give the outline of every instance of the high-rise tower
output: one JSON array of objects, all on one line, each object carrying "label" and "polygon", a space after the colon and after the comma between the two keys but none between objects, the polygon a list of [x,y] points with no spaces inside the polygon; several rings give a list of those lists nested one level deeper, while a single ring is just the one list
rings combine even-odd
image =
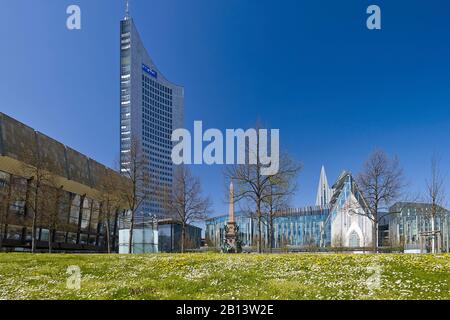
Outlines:
[{"label": "high-rise tower", "polygon": [[323,206],[327,205],[330,201],[332,196],[332,191],[329,187],[326,175],[324,166],[322,166],[320,176],[318,188],[316,198],[316,205],[319,206]]},{"label": "high-rise tower", "polygon": [[174,84],[166,79],[153,62],[143,44],[133,20],[130,15],[128,1],[126,1],[126,13],[124,18],[120,23],[120,155],[120,168],[122,173],[126,173],[130,169],[129,156],[127,156],[131,151],[132,141],[136,141],[141,152],[148,161],[148,168],[150,176],[150,184],[143,187],[154,196],[142,203],[139,213],[145,215],[155,215],[160,216],[164,215],[162,200],[156,197],[154,190],[173,189],[173,182],[174,166],[171,159],[171,152],[172,148],[171,135],[173,130],[182,127],[183,123],[184,95],[184,88]]}]

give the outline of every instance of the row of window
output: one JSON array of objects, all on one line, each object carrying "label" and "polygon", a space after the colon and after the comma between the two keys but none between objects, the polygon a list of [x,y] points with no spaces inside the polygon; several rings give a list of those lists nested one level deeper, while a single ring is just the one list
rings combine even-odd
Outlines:
[{"label": "row of window", "polygon": [[164,94],[166,95],[164,96],[172,96],[172,89],[163,85],[156,81],[148,77],[147,75],[143,74],[142,78],[144,85],[148,86],[151,85],[151,86],[159,91],[161,95]]},{"label": "row of window", "polygon": [[[48,239],[48,232],[47,228],[50,224],[56,226],[57,229],[55,234],[65,234],[65,241],[59,240],[55,242],[62,242],[73,243],[73,238],[70,234],[79,234],[78,238],[78,243],[85,244],[83,238],[90,235],[99,238],[104,236],[104,231],[105,227],[100,215],[101,213],[100,203],[93,199],[73,193],[62,190],[56,189],[46,185],[42,185],[40,189],[40,195],[38,203],[38,210],[37,223],[39,234],[39,239],[43,240]],[[33,207],[27,207],[27,198],[35,194],[31,189],[33,187],[29,180],[19,177],[10,175],[4,172],[0,171],[0,190],[0,202],[9,201],[7,216],[7,221],[8,229],[5,234],[7,239],[20,240],[29,240],[27,236],[32,215]],[[115,230],[114,225],[110,225],[110,230]],[[21,221],[24,225],[17,225],[17,221]]]},{"label": "row of window", "polygon": [[166,139],[162,139],[158,137],[154,137],[154,136],[149,134],[145,132],[143,132],[143,139],[144,141],[163,148],[168,148],[168,149],[172,147],[172,144],[170,140],[169,141]]},{"label": "row of window", "polygon": [[[100,246],[105,247],[106,243],[104,242],[106,238],[102,235],[96,234],[80,233],[78,236],[78,233],[70,232],[57,231],[54,235],[52,242],[65,244],[76,244],[96,246]],[[16,225],[8,225],[5,232],[4,239],[8,240],[23,241],[32,241],[32,232],[31,228],[27,228],[22,226]],[[49,241],[50,233],[48,229],[42,228],[38,228],[36,236],[37,241]]]},{"label": "row of window", "polygon": [[156,117],[159,119],[164,120],[168,123],[171,123],[172,117],[172,110],[166,110],[169,112],[167,112],[163,110],[160,110],[164,108],[159,108],[153,107],[148,103],[144,102],[143,107],[143,114],[152,115],[152,117]]}]

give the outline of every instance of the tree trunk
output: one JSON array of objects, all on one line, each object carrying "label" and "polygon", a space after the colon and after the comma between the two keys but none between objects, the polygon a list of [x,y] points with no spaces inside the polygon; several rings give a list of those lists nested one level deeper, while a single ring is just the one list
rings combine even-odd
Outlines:
[{"label": "tree trunk", "polygon": [[1,218],[0,225],[0,253],[2,250],[3,245],[4,231],[3,233],[4,229],[4,224],[3,213],[1,213],[2,215],[0,218]]},{"label": "tree trunk", "polygon": [[431,253],[434,254],[436,253],[436,247],[435,224],[435,216],[436,215],[432,214],[431,219],[431,226],[432,236]]},{"label": "tree trunk", "polygon": [[181,253],[184,253],[185,249],[185,245],[186,229],[185,231],[186,227],[185,223],[184,222],[182,225],[181,243]]},{"label": "tree trunk", "polygon": [[0,252],[1,252],[3,245],[4,232],[6,223],[6,211],[9,204],[9,201],[6,201],[4,208],[1,208],[0,210],[4,210],[2,211],[0,211]]},{"label": "tree trunk", "polygon": [[378,245],[378,225],[377,221],[373,221],[372,239],[373,252],[376,253],[377,253]]},{"label": "tree trunk", "polygon": [[[376,253],[378,252],[378,208],[378,202],[376,202],[374,206],[373,219],[372,244],[373,242],[373,252]],[[375,190],[378,190],[378,185],[376,187],[377,189]],[[378,198],[378,192],[376,197]]]},{"label": "tree trunk", "polygon": [[258,201],[257,208],[258,228],[258,238],[257,249],[258,253],[262,253],[262,228],[261,213],[260,204]]},{"label": "tree trunk", "polygon": [[9,210],[10,202],[11,202],[12,190],[12,176],[10,176],[9,184],[8,193],[6,200],[2,209],[3,210],[0,214],[1,214],[0,219],[1,217],[0,226],[0,251],[2,250],[3,244],[3,240],[6,234],[6,227]]},{"label": "tree trunk", "polygon": [[134,211],[132,211],[130,224],[129,241],[128,252],[129,254],[133,253],[132,246],[133,237],[134,225],[134,215],[135,215]]},{"label": "tree trunk", "polygon": [[271,211],[269,218],[269,230],[268,234],[269,240],[269,250],[271,254],[273,251],[273,245],[274,247],[273,240],[273,214]]},{"label": "tree trunk", "polygon": [[32,224],[32,241],[31,252],[34,253],[35,253],[36,247],[36,228],[38,209],[38,199],[39,187],[37,183],[36,188],[34,202],[34,206]]},{"label": "tree trunk", "polygon": [[48,246],[49,252],[51,255],[52,251],[52,245],[53,235],[53,231],[50,227],[49,229],[49,233]]},{"label": "tree trunk", "polygon": [[107,249],[107,253],[110,254],[111,252],[110,235],[110,222],[109,215],[105,222],[106,235]]},{"label": "tree trunk", "polygon": [[0,223],[0,252],[2,251],[3,243],[3,223]]}]

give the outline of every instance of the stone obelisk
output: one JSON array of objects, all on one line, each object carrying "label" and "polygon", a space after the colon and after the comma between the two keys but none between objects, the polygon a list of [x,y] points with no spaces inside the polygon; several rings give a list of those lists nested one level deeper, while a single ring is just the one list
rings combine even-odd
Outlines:
[{"label": "stone obelisk", "polygon": [[229,198],[229,221],[227,222],[234,223],[234,187],[232,182],[230,183]]},{"label": "stone obelisk", "polygon": [[234,217],[234,189],[232,181],[230,184],[229,199],[229,214],[225,238],[226,242],[229,246],[230,247],[232,252],[236,252],[236,247],[237,229]]}]

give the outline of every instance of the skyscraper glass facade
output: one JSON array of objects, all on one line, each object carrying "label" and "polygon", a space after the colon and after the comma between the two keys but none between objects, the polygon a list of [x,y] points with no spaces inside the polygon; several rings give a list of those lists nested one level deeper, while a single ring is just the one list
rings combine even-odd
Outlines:
[{"label": "skyscraper glass facade", "polygon": [[138,213],[148,215],[164,216],[164,210],[161,200],[154,191],[162,189],[173,189],[173,182],[174,166],[171,160],[171,152],[172,148],[171,135],[173,130],[182,127],[183,120],[184,89],[168,81],[157,68],[149,56],[141,40],[132,18],[128,16],[121,20],[120,45],[120,164],[122,173],[126,173],[130,168],[129,158],[128,154],[131,150],[133,140],[137,141],[139,149],[147,160],[150,179],[149,185],[143,187],[147,193],[151,193],[153,197],[142,204]]}]

